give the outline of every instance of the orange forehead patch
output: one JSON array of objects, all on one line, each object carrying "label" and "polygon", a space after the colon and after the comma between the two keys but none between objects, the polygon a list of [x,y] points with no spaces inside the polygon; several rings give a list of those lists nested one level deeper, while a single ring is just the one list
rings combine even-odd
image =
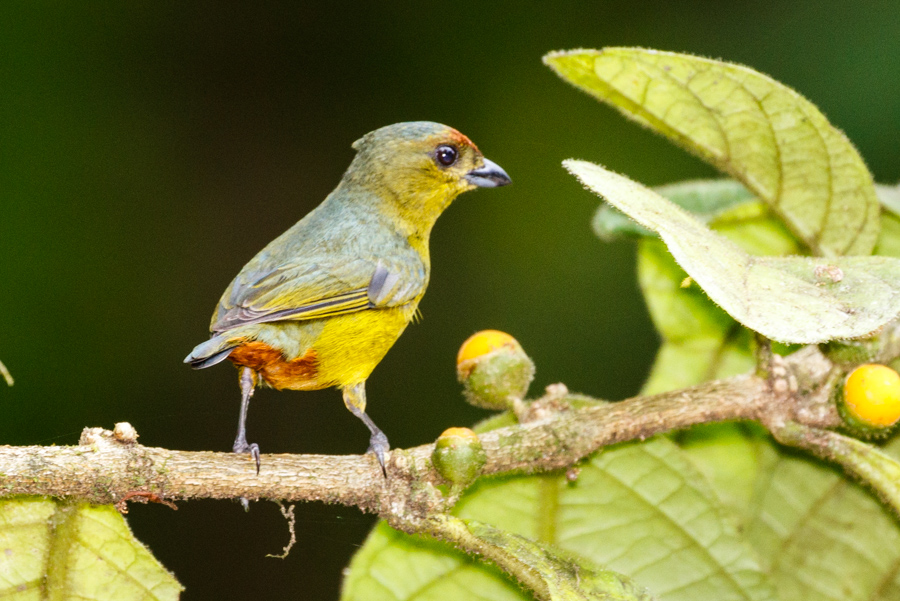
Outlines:
[{"label": "orange forehead patch", "polygon": [[461,146],[468,146],[472,148],[477,152],[480,152],[475,144],[466,136],[460,132],[452,128],[449,136],[450,140]]}]

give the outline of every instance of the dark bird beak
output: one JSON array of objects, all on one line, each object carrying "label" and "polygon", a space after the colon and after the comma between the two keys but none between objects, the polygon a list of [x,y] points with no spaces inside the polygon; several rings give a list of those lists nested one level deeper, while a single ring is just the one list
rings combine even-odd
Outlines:
[{"label": "dark bird beak", "polygon": [[497,164],[485,158],[482,167],[469,171],[465,176],[466,180],[473,185],[481,187],[498,187],[510,184],[511,180],[505,171]]}]

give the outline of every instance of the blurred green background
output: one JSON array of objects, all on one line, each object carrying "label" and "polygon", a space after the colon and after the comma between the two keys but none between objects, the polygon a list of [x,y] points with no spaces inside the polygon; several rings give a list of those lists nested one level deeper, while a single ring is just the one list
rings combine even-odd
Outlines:
[{"label": "blurred green background", "polygon": [[[82,428],[131,421],[144,444],[191,450],[230,450],[239,400],[236,372],[227,365],[195,373],[180,361],[206,335],[209,316],[224,287],[249,258],[323,199],[352,159],[351,143],[367,131],[400,120],[436,120],[460,129],[512,175],[514,186],[462,195],[436,226],[432,241],[433,274],[420,325],[412,325],[369,380],[370,413],[397,447],[431,442],[445,427],[470,424],[487,414],[463,404],[454,373],[455,351],[468,334],[494,327],[514,334],[537,362],[536,392],[553,381],[601,397],[620,399],[637,392],[657,345],[633,276],[632,244],[603,245],[590,233],[589,220],[598,202],[559,167],[569,156],[596,161],[648,184],[713,175],[703,164],[561,82],[539,60],[548,50],[625,44],[684,51],[747,64],[788,84],[815,102],[857,145],[879,182],[900,179],[900,12],[896,1],[846,2],[453,2],[306,3],[292,2],[139,2],[71,4],[6,0],[0,9],[0,356],[16,378],[15,388],[0,387],[0,444],[75,444]],[[187,587],[184,599],[275,598],[334,599],[343,567],[373,522],[353,509],[315,505],[298,506],[298,544],[286,561],[264,558],[286,543],[287,529],[274,503],[257,503],[247,515],[237,503],[200,501],[180,504],[178,513],[161,506],[132,505],[129,521],[137,534]],[[368,432],[343,406],[336,390],[305,393],[260,391],[253,400],[248,434],[265,452],[358,453],[366,449]]]}]

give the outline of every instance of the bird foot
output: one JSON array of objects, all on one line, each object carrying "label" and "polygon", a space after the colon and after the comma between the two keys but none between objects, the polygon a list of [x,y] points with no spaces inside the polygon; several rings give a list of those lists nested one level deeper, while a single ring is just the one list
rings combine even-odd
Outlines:
[{"label": "bird foot", "polygon": [[255,443],[249,444],[244,440],[237,440],[233,446],[233,452],[240,454],[250,454],[255,461],[257,475],[259,475],[261,463],[259,446]]},{"label": "bird foot", "polygon": [[373,432],[370,438],[370,445],[367,451],[375,455],[382,469],[384,476],[387,477],[386,470],[385,455],[390,449],[388,440],[385,434],[382,431],[378,430]]}]

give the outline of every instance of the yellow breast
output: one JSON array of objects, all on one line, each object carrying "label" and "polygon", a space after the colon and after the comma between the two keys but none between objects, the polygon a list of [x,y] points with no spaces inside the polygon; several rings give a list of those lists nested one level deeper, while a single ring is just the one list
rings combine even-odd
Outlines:
[{"label": "yellow breast", "polygon": [[395,308],[365,310],[330,318],[311,347],[316,357],[318,387],[335,386],[343,387],[363,382],[371,373],[405,329],[415,313],[418,301]]}]

